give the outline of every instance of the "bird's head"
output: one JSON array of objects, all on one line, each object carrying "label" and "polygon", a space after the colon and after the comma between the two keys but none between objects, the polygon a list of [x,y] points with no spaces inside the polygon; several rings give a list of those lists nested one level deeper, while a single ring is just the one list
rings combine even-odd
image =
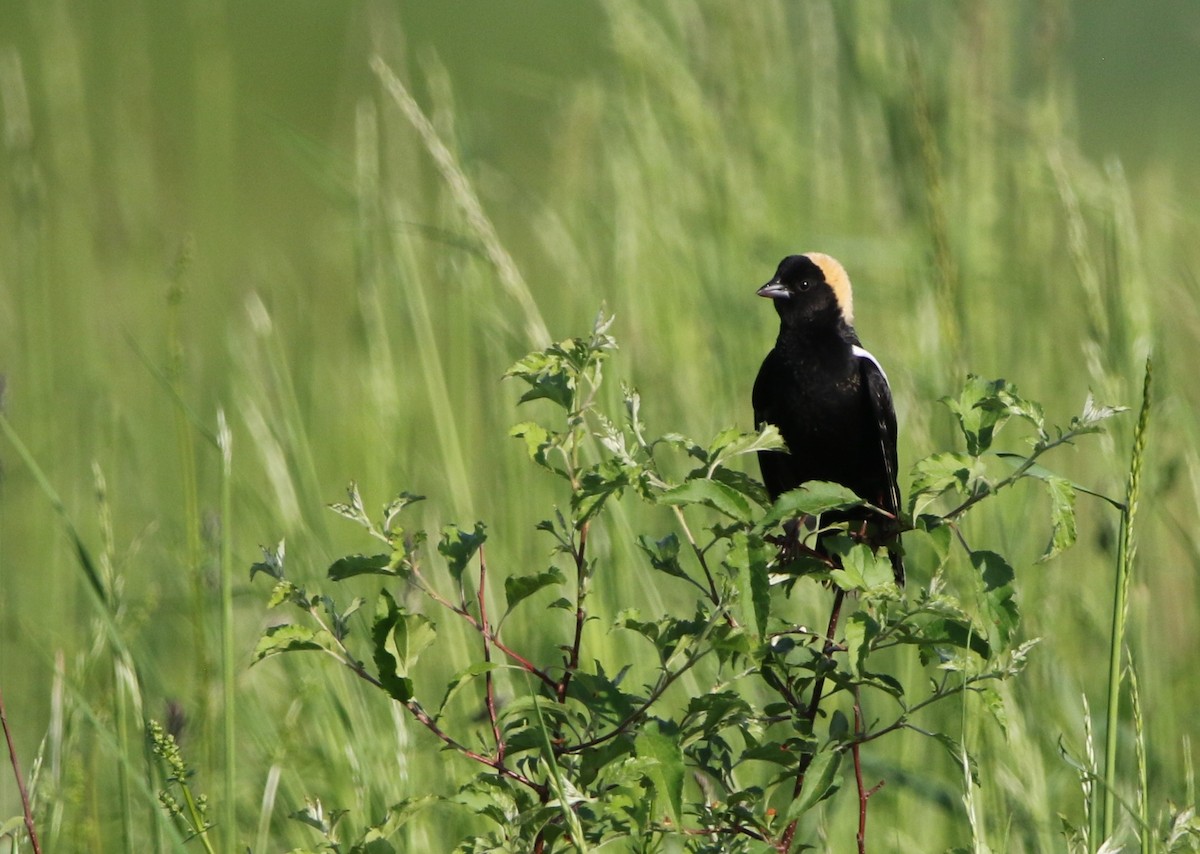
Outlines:
[{"label": "bird's head", "polygon": [[806,254],[789,256],[781,261],[772,279],[756,291],[758,295],[772,299],[781,319],[797,321],[843,320],[847,326],[853,326],[853,306],[851,286],[847,273],[837,260],[823,253],[811,252]]}]

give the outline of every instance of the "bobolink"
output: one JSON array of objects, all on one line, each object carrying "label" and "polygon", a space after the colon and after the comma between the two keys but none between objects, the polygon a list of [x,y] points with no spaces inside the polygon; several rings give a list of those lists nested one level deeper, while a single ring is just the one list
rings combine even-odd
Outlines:
[{"label": "bobolink", "polygon": [[[888,380],[877,359],[862,347],[853,327],[852,290],[843,266],[830,256],[816,252],[784,258],[772,279],[756,291],[759,296],[772,299],[780,319],[780,331],[774,348],[766,357],[755,381],[752,398],[757,429],[768,423],[777,426],[789,451],[762,451],[758,455],[764,483],[772,499],[809,481],[831,481],[846,486],[863,499],[897,517],[901,500],[897,483],[896,418]],[[865,511],[823,515],[822,522],[853,520],[880,522],[879,515]],[[890,552],[896,583],[904,584],[904,567],[898,551]],[[882,521],[883,531],[896,530],[895,518]]]}]

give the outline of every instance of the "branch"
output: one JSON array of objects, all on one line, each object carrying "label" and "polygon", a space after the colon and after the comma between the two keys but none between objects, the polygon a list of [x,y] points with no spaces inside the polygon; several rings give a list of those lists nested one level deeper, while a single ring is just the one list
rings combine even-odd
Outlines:
[{"label": "branch", "polygon": [[0,694],[0,725],[2,725],[10,756],[10,761],[22,804],[24,821],[31,843],[34,854],[42,854],[35,826],[31,807],[28,795],[20,769],[10,730],[8,724],[2,694]]},{"label": "branch", "polygon": [[589,522],[584,522],[580,528],[578,546],[571,551],[576,565],[577,589],[574,636],[565,664],[565,670],[561,679],[554,688],[559,703],[565,702],[569,685],[574,671],[578,668],[583,628],[586,622],[586,613],[584,605],[587,591],[587,578],[586,551]]},{"label": "branch", "polygon": [[[480,545],[480,562],[478,592],[478,604],[480,617],[483,658],[486,664],[491,662],[491,644],[489,640],[489,625],[487,616],[485,592],[487,570],[483,547]],[[494,681],[491,669],[485,672],[485,688],[487,712],[496,748],[496,758],[499,763],[503,763],[506,751],[506,744],[502,738],[497,718],[494,690]]]},{"label": "branch", "polygon": [[[824,653],[829,656],[835,647],[834,638],[845,593],[842,589],[838,588],[832,605],[830,618],[825,636],[826,642]],[[804,720],[811,726],[815,721],[822,695],[826,677],[823,671],[815,680],[809,705]],[[792,800],[798,799],[802,791],[806,773],[815,755],[814,751],[802,755],[799,762]],[[785,852],[790,849],[799,820],[797,817],[787,827],[780,842],[780,850]]]}]

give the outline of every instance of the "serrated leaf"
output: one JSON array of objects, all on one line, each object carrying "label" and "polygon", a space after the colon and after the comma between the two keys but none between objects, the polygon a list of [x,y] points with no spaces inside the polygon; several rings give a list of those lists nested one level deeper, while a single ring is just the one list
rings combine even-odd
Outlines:
[{"label": "serrated leaf", "polygon": [[551,585],[560,584],[566,580],[559,569],[553,567],[544,572],[521,576],[511,576],[505,579],[504,585],[506,601],[508,610],[514,608],[518,603],[541,590]]},{"label": "serrated leaf", "polygon": [[1098,429],[1096,425],[1120,413],[1128,411],[1129,407],[1097,404],[1091,392],[1089,390],[1081,415],[1072,421],[1071,428],[1077,430],[1087,428]]},{"label": "serrated leaf", "polygon": [[741,522],[749,522],[753,512],[747,499],[734,489],[724,484],[711,480],[698,478],[686,482],[663,492],[658,498],[659,503],[671,505],[703,504],[719,511]]},{"label": "serrated leaf", "polygon": [[677,536],[673,533],[668,533],[664,538],[656,540],[647,535],[639,535],[636,540],[636,544],[648,557],[653,568],[668,575],[687,580],[689,577],[680,564],[678,559],[680,544]]},{"label": "serrated leaf", "polygon": [[732,545],[728,559],[735,570],[742,606],[753,616],[754,643],[758,643],[766,632],[770,613],[770,580],[768,570],[768,550],[761,534],[738,531],[732,536]]},{"label": "serrated leaf", "polygon": [[336,646],[336,642],[331,634],[323,629],[314,629],[294,624],[284,624],[269,627],[258,641],[252,656],[252,664],[271,656],[287,652],[306,650],[333,650]]},{"label": "serrated leaf", "polygon": [[757,760],[771,762],[785,767],[794,763],[796,758],[794,753],[787,749],[781,742],[769,741],[744,750],[741,755],[741,759]]},{"label": "serrated leaf", "polygon": [[461,585],[461,579],[467,565],[487,539],[486,526],[481,522],[476,522],[472,531],[466,531],[456,525],[445,526],[437,550],[446,558],[449,570],[456,583]]},{"label": "serrated leaf", "polygon": [[253,581],[255,575],[260,572],[264,573],[278,580],[283,579],[284,573],[285,541],[281,539],[275,548],[265,547],[260,547],[263,554],[263,560],[252,564],[250,571],[250,580]]},{"label": "serrated leaf", "polygon": [[637,756],[653,760],[647,771],[653,788],[666,807],[671,820],[678,826],[681,821],[683,810],[682,800],[685,771],[683,752],[678,733],[667,731],[658,721],[653,721],[639,729],[634,741]]},{"label": "serrated leaf", "polygon": [[[1125,511],[1125,503],[1071,481],[1070,486],[1078,493],[1086,494],[1101,499],[1121,511]],[[1055,479],[1062,480],[1061,476],[1057,474],[1038,463],[1034,463],[1025,470],[1025,476],[1047,481]],[[995,457],[1014,469],[1024,466],[1028,459],[1025,455],[1005,452],[996,452]]]},{"label": "serrated leaf", "polygon": [[914,475],[909,500],[910,509],[915,508],[917,499],[922,496],[935,497],[952,488],[960,494],[966,494],[973,464],[972,459],[966,455],[948,452],[935,454],[920,460],[913,468]]},{"label": "serrated leaf", "polygon": [[356,482],[351,482],[346,490],[348,498],[346,503],[335,502],[328,505],[330,510],[350,520],[366,526],[370,526],[370,521],[366,513]]},{"label": "serrated leaf", "polygon": [[377,601],[375,619],[372,628],[373,656],[379,675],[379,681],[393,698],[404,703],[413,698],[413,684],[408,675],[422,651],[432,643],[436,636],[435,625],[423,615],[411,613],[399,606],[387,590],[382,590]]},{"label": "serrated leaf", "polygon": [[1052,531],[1049,543],[1039,561],[1044,563],[1074,545],[1077,538],[1075,507],[1075,490],[1070,482],[1062,478],[1050,478],[1045,481],[1051,500]]},{"label": "serrated leaf", "polygon": [[845,629],[845,636],[847,652],[847,659],[856,678],[861,679],[867,675],[866,662],[871,643],[880,631],[880,624],[864,611],[856,611],[847,621]]},{"label": "serrated leaf", "polygon": [[799,818],[819,802],[833,793],[837,780],[837,774],[841,764],[842,753],[831,745],[827,745],[815,755],[806,772],[804,786],[799,797],[789,804],[783,819],[785,824]]},{"label": "serrated leaf", "polygon": [[1008,416],[1008,408],[1000,398],[1000,393],[1008,387],[1003,379],[988,381],[970,374],[958,398],[943,398],[942,402],[955,414],[967,444],[969,455],[978,456],[990,447],[995,430]]},{"label": "serrated leaf", "polygon": [[579,348],[578,339],[568,339],[543,351],[530,353],[516,363],[505,373],[504,377],[519,377],[531,387],[520,398],[519,403],[540,399],[549,400],[569,412],[573,402],[576,381],[573,372],[564,357],[571,351]]},{"label": "serrated leaf", "polygon": [[414,503],[424,500],[424,496],[418,495],[405,491],[393,498],[383,509],[383,530],[390,532],[396,518],[405,508]]},{"label": "serrated leaf", "polygon": [[437,796],[431,795],[405,799],[389,807],[383,820],[368,828],[361,841],[364,848],[364,854],[374,854],[374,849],[366,847],[375,842],[385,840],[393,835],[417,813],[440,800]]},{"label": "serrated leaf", "polygon": [[637,469],[610,458],[591,466],[580,474],[578,488],[572,495],[571,501],[575,512],[575,524],[577,528],[598,512],[609,497],[620,494],[631,482],[631,477],[636,473]]},{"label": "serrated leaf", "polygon": [[969,752],[965,751],[961,743],[944,733],[933,732],[929,734],[942,745],[960,767],[965,766],[975,786],[979,785],[978,767],[976,762]]},{"label": "serrated leaf", "polygon": [[523,422],[512,427],[509,432],[510,436],[523,439],[530,459],[539,465],[561,476],[567,476],[561,469],[549,462],[548,453],[554,446],[559,437],[550,433],[540,425],[535,422]]},{"label": "serrated leaf", "polygon": [[706,456],[710,468],[717,467],[738,456],[759,451],[781,449],[785,447],[782,437],[776,426],[768,424],[761,431],[754,433],[745,433],[733,428],[722,431],[710,444]]},{"label": "serrated leaf", "polygon": [[970,558],[972,565],[980,574],[988,592],[1011,584],[1015,576],[1014,570],[1003,557],[997,553],[986,550],[978,550],[971,553]]},{"label": "serrated leaf", "polygon": [[450,679],[434,717],[436,720],[443,714],[448,703],[458,692],[462,688],[478,676],[495,671],[503,666],[496,662],[488,661],[479,661],[468,666],[459,671]]},{"label": "serrated leaf", "polygon": [[392,560],[389,554],[379,554],[368,556],[357,554],[343,557],[334,562],[328,569],[327,577],[335,581],[340,581],[355,576],[368,574],[393,576],[397,574],[391,566]]},{"label": "serrated leaf", "polygon": [[779,496],[770,510],[759,523],[760,528],[767,528],[773,526],[783,520],[805,515],[815,515],[865,505],[865,501],[847,487],[836,483],[820,481],[811,481],[796,489],[786,492]]},{"label": "serrated leaf", "polygon": [[966,621],[953,618],[945,618],[932,621],[926,625],[923,642],[935,644],[945,644],[962,649],[969,649],[981,658],[986,660],[991,658],[991,645],[979,630]]},{"label": "serrated leaf", "polygon": [[299,589],[292,582],[285,580],[281,580],[274,587],[268,601],[267,608],[273,608],[292,599],[293,595],[297,593]]}]

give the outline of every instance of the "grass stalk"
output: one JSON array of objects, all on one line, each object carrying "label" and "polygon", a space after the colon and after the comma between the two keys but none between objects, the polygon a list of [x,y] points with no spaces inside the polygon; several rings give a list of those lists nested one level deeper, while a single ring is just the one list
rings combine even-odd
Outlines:
[{"label": "grass stalk", "polygon": [[1102,839],[1106,841],[1112,837],[1116,821],[1116,786],[1122,655],[1123,651],[1128,608],[1128,594],[1132,567],[1136,551],[1134,524],[1137,512],[1151,400],[1152,360],[1147,358],[1143,386],[1142,402],[1134,437],[1118,556],[1110,646],[1107,703],[1103,806],[1102,813]]},{"label": "grass stalk", "polygon": [[[175,407],[173,413],[183,501],[185,540],[184,564],[187,577],[191,579],[193,605],[189,610],[192,635],[192,652],[196,670],[195,689],[192,702],[194,714],[204,732],[203,749],[208,753],[212,744],[212,717],[209,711],[208,675],[213,671],[206,638],[205,616],[208,612],[202,567],[201,517],[199,503],[196,451],[187,413],[180,407]],[[168,293],[168,356],[167,378],[176,400],[183,400],[184,351],[181,330],[181,318],[184,295],[183,276],[187,266],[186,257],[176,263]],[[210,757],[205,756],[204,766],[211,767]]]},{"label": "grass stalk", "polygon": [[236,663],[233,624],[232,483],[232,436],[222,408],[217,410],[217,434],[222,460],[220,495],[221,538],[219,563],[221,610],[220,630],[221,634],[221,669],[223,696],[222,724],[224,758],[223,793],[221,812],[222,836],[225,850],[232,851],[237,849],[236,803],[236,753],[237,737],[235,691]]}]

